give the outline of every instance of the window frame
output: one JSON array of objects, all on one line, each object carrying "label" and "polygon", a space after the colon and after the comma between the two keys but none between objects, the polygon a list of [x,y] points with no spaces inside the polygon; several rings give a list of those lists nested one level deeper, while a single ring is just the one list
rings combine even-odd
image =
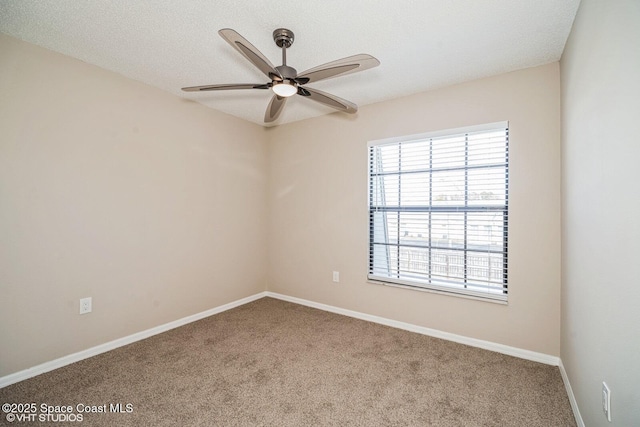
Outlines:
[{"label": "window frame", "polygon": [[[368,247],[369,251],[367,277],[370,282],[400,287],[480,299],[495,302],[507,303],[508,297],[508,260],[509,200],[509,170],[510,166],[509,151],[509,121],[503,121],[473,126],[465,127],[371,141],[367,143],[367,176],[368,230]],[[428,157],[428,164],[421,170],[429,172],[428,202],[425,206],[404,208],[399,200],[397,206],[390,206],[384,202],[374,207],[372,201],[380,197],[375,191],[380,191],[381,183],[374,184],[374,179],[378,179],[386,173],[393,174],[394,172],[374,172],[374,162],[373,147],[398,145],[399,168],[396,173],[398,177],[398,186],[403,175],[409,175],[406,171],[402,172],[401,153],[403,144],[428,140],[431,148],[434,139],[465,136],[466,141],[468,135],[491,131],[504,132],[504,203],[496,206],[485,205],[469,206],[470,194],[467,190],[469,183],[469,172],[475,169],[466,161],[468,157],[469,143],[465,141],[465,160],[464,167],[453,167],[457,171],[464,171],[464,209],[452,207],[447,209],[434,205],[432,175],[439,170],[433,166],[434,153],[430,147]],[[469,212],[481,213],[493,212],[502,212],[502,233],[502,249],[498,251],[490,251],[491,239],[486,239],[487,253],[499,253],[502,257],[502,285],[485,285],[486,290],[476,290],[484,287],[470,282],[467,273],[469,266],[467,258],[469,252],[475,252],[468,248],[467,217]],[[376,222],[375,215],[384,212],[397,213],[397,225],[400,224],[401,213],[415,212],[419,213],[428,213],[429,235],[427,246],[420,247],[428,250],[427,261],[429,265],[428,273],[418,279],[407,279],[408,272],[401,274],[400,261],[402,257],[401,248],[411,246],[400,243],[399,232],[397,242],[388,243],[389,235],[387,229],[389,222],[386,216],[384,220]],[[434,246],[432,236],[432,214],[436,212],[454,212],[464,214],[464,249],[451,249],[452,253],[464,254],[464,279],[447,284],[445,280],[435,278],[431,267],[434,262],[433,249],[443,250]],[[376,274],[375,260],[376,246],[384,245],[397,248],[394,256],[386,255],[385,261],[389,264],[397,262],[397,272],[383,276]],[[381,231],[376,231],[376,225],[380,226],[381,222],[384,229],[385,242],[375,241],[375,236]],[[490,254],[488,257],[487,283],[491,283],[492,271]],[[491,168],[500,168],[499,163],[491,166]],[[469,286],[477,288],[469,290]],[[395,275],[399,277],[389,277]]]}]

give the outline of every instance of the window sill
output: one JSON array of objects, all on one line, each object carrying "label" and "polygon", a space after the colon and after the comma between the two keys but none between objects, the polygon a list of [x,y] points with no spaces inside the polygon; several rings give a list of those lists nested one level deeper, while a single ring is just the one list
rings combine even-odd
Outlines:
[{"label": "window sill", "polygon": [[444,291],[435,289],[424,288],[415,286],[406,285],[395,283],[371,279],[367,278],[367,282],[373,284],[399,288],[422,292],[432,293],[446,296],[470,299],[478,301],[497,304],[502,305],[508,305],[508,300],[502,300],[498,299],[488,298],[461,293]]}]

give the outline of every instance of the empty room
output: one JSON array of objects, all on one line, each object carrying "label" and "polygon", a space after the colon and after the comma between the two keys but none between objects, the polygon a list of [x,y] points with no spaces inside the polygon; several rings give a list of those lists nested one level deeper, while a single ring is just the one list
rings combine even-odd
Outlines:
[{"label": "empty room", "polygon": [[2,0],[0,10],[0,425],[177,426],[640,426],[640,225],[640,24],[640,0],[337,1],[272,3],[244,1]]}]

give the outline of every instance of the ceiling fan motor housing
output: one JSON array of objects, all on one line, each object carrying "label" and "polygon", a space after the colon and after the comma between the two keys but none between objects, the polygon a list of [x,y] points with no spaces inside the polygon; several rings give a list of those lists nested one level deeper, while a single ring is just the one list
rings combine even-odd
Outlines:
[{"label": "ceiling fan motor housing", "polygon": [[297,70],[294,68],[286,65],[282,65],[280,66],[276,66],[275,68],[285,80],[292,80],[296,78],[297,76]]}]

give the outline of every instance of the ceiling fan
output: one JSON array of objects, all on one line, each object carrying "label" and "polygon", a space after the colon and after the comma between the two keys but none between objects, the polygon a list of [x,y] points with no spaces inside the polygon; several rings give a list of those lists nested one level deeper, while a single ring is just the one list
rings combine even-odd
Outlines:
[{"label": "ceiling fan", "polygon": [[341,111],[351,114],[357,112],[357,105],[351,102],[331,94],[304,86],[307,84],[364,70],[377,66],[381,63],[373,56],[366,54],[360,54],[333,61],[310,69],[298,74],[296,69],[286,65],[286,49],[292,45],[294,40],[294,32],[284,28],[276,29],[273,33],[273,38],[277,46],[282,48],[282,65],[274,67],[270,61],[254,46],[233,29],[226,28],[219,31],[220,36],[239,52],[271,80],[267,83],[247,84],[225,84],[197,86],[181,88],[188,92],[245,89],[271,89],[274,93],[265,113],[264,122],[269,123],[275,121],[280,115],[288,98],[296,94]]}]

